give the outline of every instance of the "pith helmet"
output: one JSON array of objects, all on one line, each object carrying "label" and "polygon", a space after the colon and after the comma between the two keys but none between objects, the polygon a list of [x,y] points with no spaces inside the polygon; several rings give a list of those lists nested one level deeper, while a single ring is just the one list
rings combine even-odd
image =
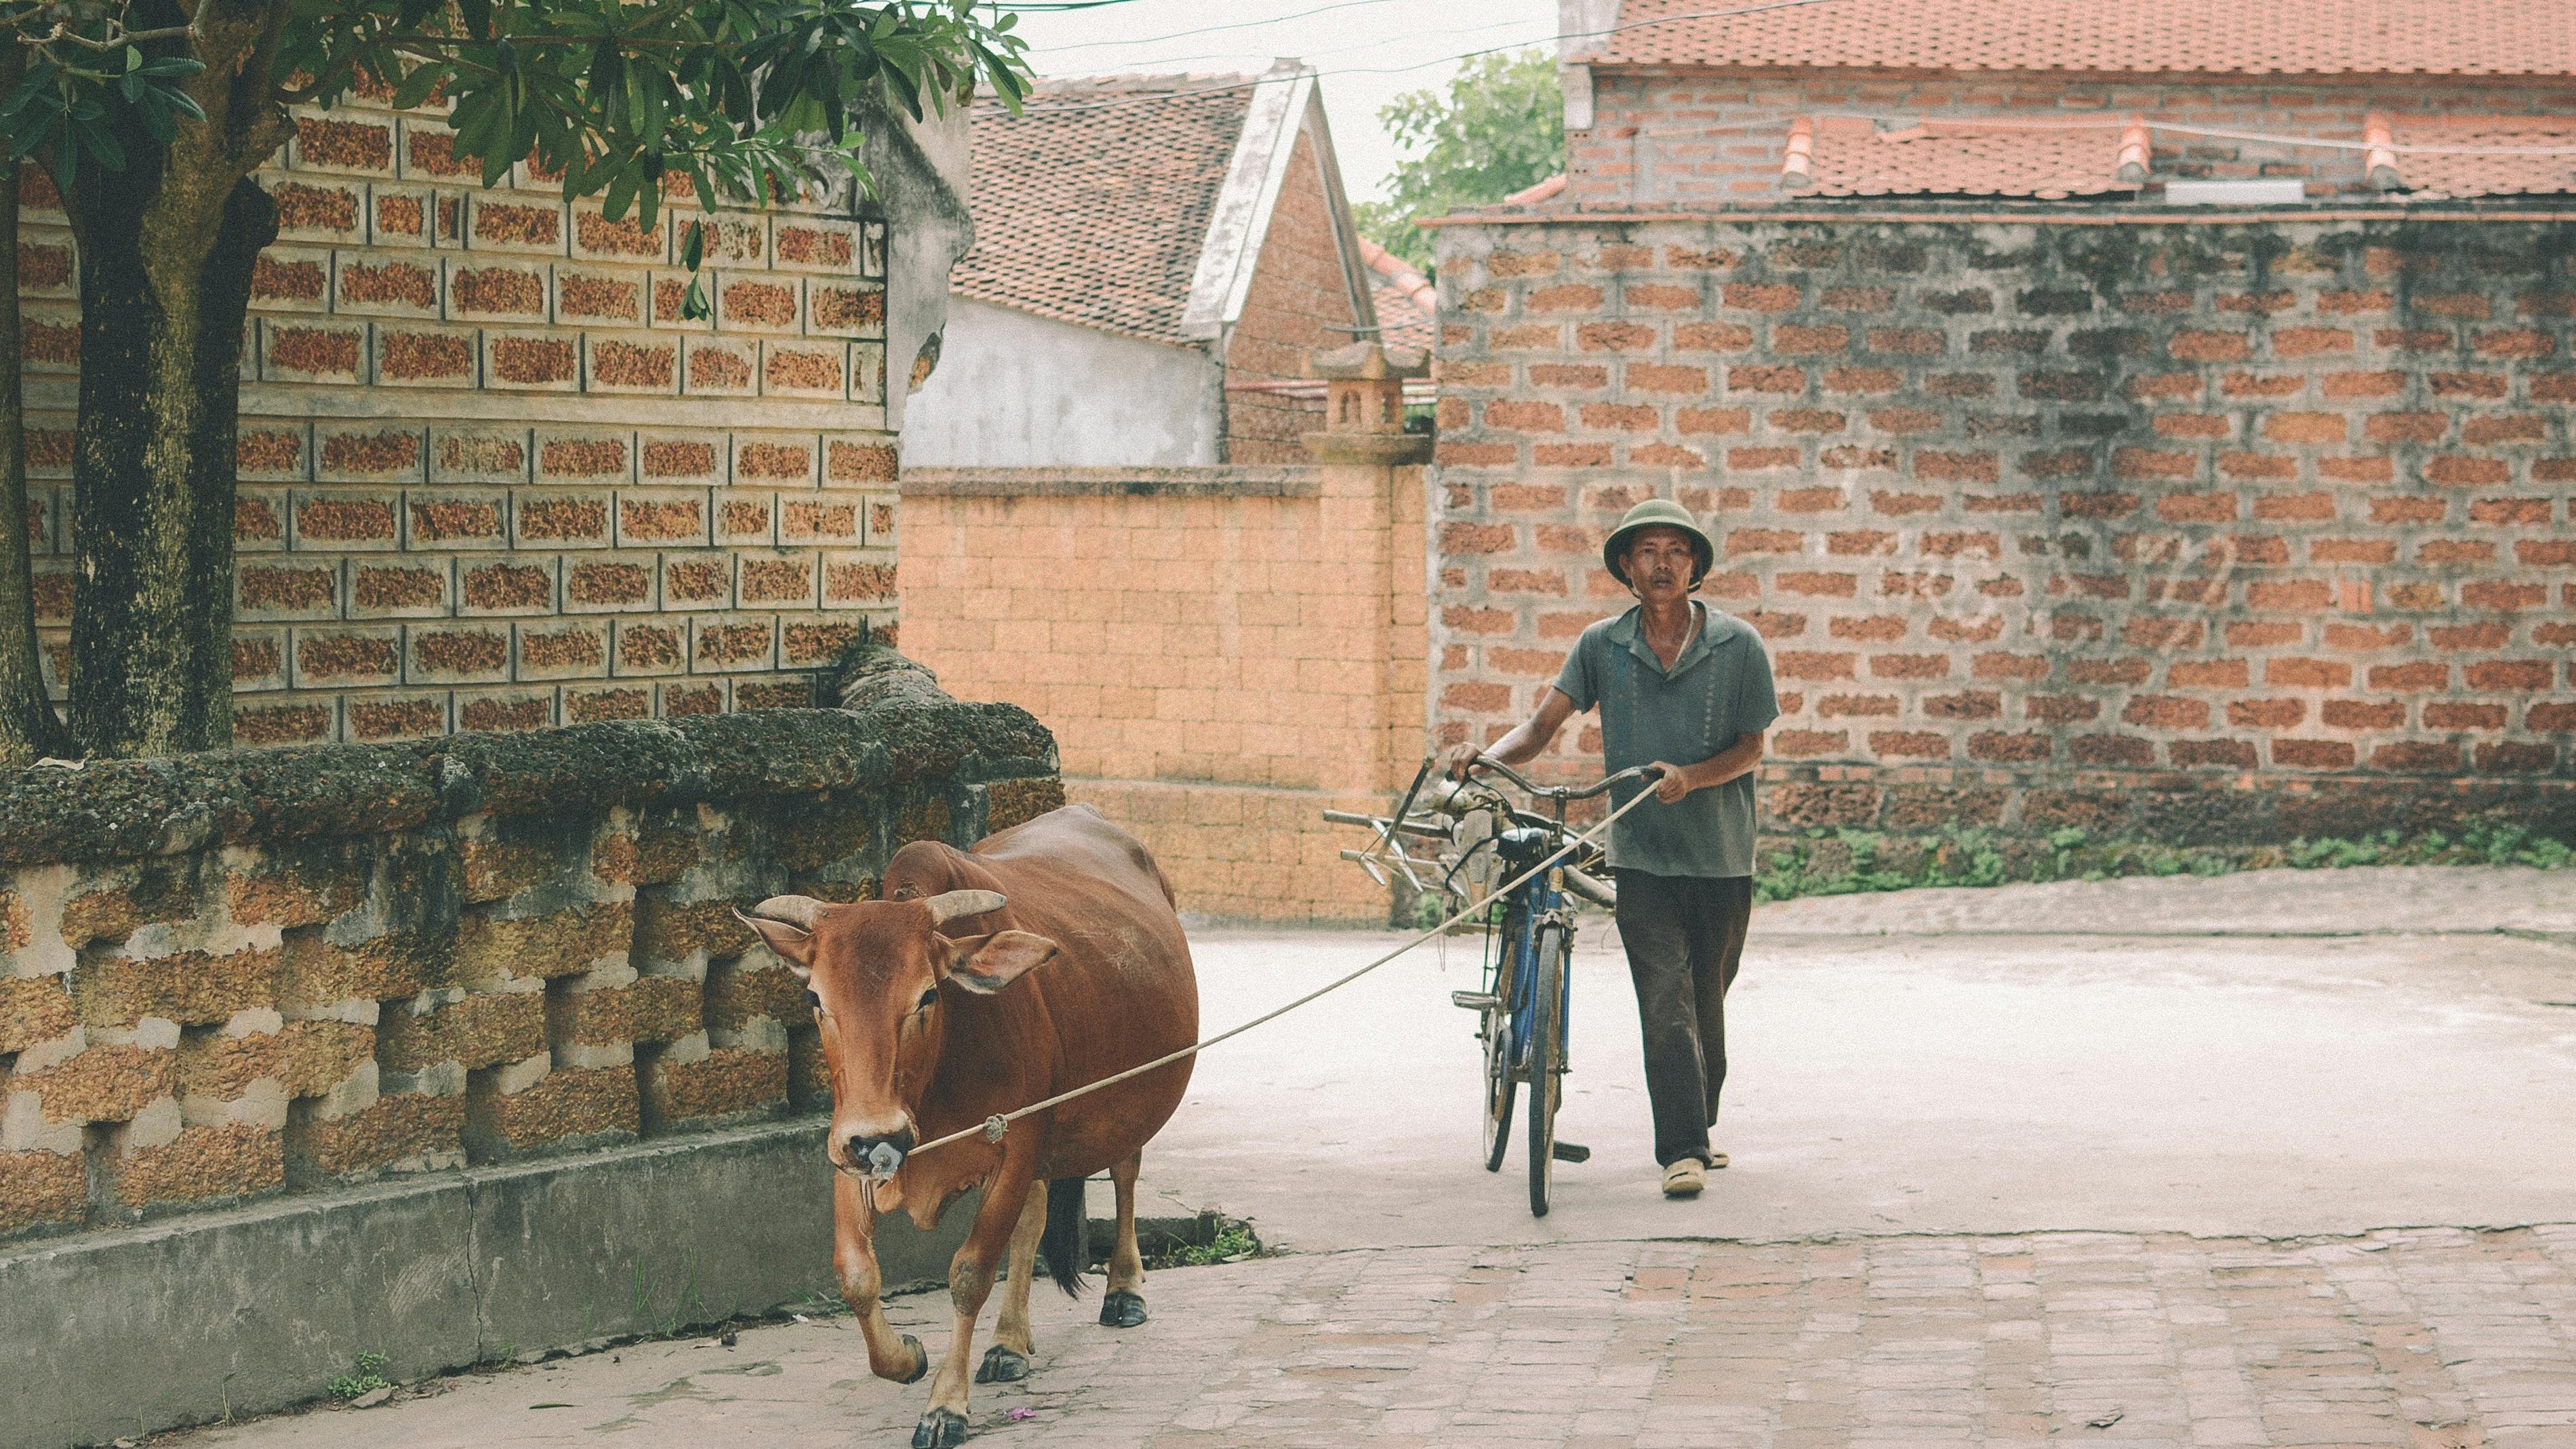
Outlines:
[{"label": "pith helmet", "polygon": [[1645,528],[1659,526],[1675,528],[1685,534],[1691,542],[1697,565],[1694,584],[1713,569],[1714,548],[1708,535],[1681,504],[1672,500],[1658,498],[1640,502],[1631,508],[1603,544],[1603,559],[1606,567],[1623,586],[1631,584],[1624,567],[1623,556],[1634,534]]}]

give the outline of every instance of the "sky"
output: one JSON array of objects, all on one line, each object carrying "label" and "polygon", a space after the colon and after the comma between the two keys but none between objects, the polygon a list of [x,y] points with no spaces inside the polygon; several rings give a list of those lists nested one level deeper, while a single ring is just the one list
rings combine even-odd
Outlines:
[{"label": "sky", "polygon": [[1458,65],[1445,57],[1501,46],[1552,45],[1558,21],[1554,0],[1132,0],[1060,14],[1022,12],[1017,28],[1031,43],[1031,62],[1040,75],[1195,72],[1259,73],[1280,55],[1304,59],[1324,71],[1320,85],[1346,188],[1354,201],[1382,198],[1383,182],[1403,155],[1385,134],[1376,113],[1402,92],[1445,87]]}]

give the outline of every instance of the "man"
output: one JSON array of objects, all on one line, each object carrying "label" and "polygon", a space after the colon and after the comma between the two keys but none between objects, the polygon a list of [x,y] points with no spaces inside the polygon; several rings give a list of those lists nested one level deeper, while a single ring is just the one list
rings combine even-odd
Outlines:
[{"label": "man", "polygon": [[1648,500],[1631,509],[1604,543],[1603,563],[1639,602],[1619,617],[1594,624],[1583,633],[1535,714],[1488,748],[1464,743],[1446,753],[1449,774],[1462,779],[1480,756],[1518,765],[1545,750],[1571,716],[1599,706],[1607,771],[1649,764],[1661,772],[1655,802],[1640,806],[1613,826],[1608,851],[1618,895],[1616,915],[1638,1001],[1657,1156],[1667,1197],[1692,1197],[1704,1190],[1707,1170],[1729,1161],[1709,1144],[1725,1073],[1724,998],[1738,967],[1752,903],[1754,810],[1752,773],[1761,758],[1765,729],[1779,715],[1767,654],[1750,626],[1691,597],[1713,564],[1713,545],[1686,509],[1670,500]]}]

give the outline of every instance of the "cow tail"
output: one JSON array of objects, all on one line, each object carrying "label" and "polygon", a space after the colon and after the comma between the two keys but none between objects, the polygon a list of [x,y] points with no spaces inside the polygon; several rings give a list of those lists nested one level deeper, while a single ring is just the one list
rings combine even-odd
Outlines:
[{"label": "cow tail", "polygon": [[1069,1296],[1081,1297],[1086,1254],[1084,1250],[1086,1199],[1084,1178],[1076,1177],[1050,1181],[1047,1192],[1047,1219],[1039,1244],[1055,1283]]}]

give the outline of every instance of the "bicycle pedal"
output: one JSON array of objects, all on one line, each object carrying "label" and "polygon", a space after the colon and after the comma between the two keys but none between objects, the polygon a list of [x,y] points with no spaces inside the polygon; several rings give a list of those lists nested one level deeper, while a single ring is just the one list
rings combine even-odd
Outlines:
[{"label": "bicycle pedal", "polygon": [[1453,1006],[1473,1010],[1489,1010],[1497,1008],[1500,1004],[1499,998],[1489,993],[1459,990],[1450,993]]},{"label": "bicycle pedal", "polygon": [[1560,1141],[1552,1144],[1552,1156],[1555,1161],[1580,1164],[1588,1161],[1592,1151],[1589,1147]]}]

